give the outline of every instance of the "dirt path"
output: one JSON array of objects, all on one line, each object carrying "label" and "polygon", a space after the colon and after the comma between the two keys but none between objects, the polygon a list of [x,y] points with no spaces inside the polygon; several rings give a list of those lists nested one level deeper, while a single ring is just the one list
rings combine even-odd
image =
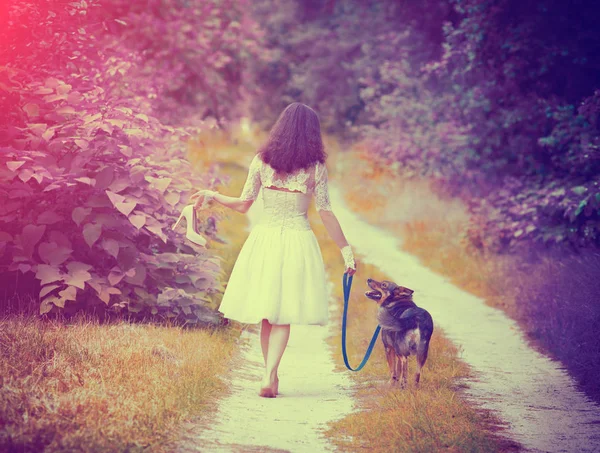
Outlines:
[{"label": "dirt path", "polygon": [[[220,400],[217,415],[208,427],[189,428],[176,452],[278,452],[309,453],[334,451],[321,432],[327,422],[341,418],[353,410],[353,400],[350,395],[352,382],[347,374],[334,371],[332,352],[326,340],[334,326],[330,322],[329,326],[292,326],[289,342],[279,367],[280,385],[280,395],[274,399],[260,398],[258,394],[263,366],[263,361],[258,330],[245,330],[240,339],[242,345],[239,360],[232,366],[231,381],[231,394]],[[255,222],[262,209],[260,196],[248,212],[250,223]],[[341,315],[335,311],[338,304],[330,302],[330,320],[338,319]]]},{"label": "dirt path", "polygon": [[[454,286],[443,277],[429,270],[414,257],[402,251],[398,240],[390,234],[363,221],[346,207],[339,189],[334,183],[330,185],[332,205],[348,240],[363,261],[375,265],[397,282],[415,290],[415,301],[430,311],[437,326],[441,327],[452,341],[463,348],[462,358],[474,368],[479,377],[469,382],[468,395],[484,407],[495,411],[508,424],[507,435],[531,451],[556,452],[585,452],[600,451],[600,407],[576,389],[574,382],[560,365],[528,347],[518,326],[501,311],[485,305],[484,301]],[[370,276],[360,274],[360,269],[354,281],[353,292],[366,290],[363,280]]]}]

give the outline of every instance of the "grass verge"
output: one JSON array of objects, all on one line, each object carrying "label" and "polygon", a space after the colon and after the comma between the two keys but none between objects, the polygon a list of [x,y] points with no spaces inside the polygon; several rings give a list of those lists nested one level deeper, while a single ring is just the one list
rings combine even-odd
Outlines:
[{"label": "grass verge", "polygon": [[[389,373],[380,339],[367,365],[361,372],[350,374],[356,385],[355,396],[359,410],[331,424],[325,435],[342,451],[349,452],[369,450],[375,452],[404,451],[429,451],[483,452],[516,450],[517,446],[500,438],[495,433],[500,427],[499,422],[489,412],[477,407],[461,395],[462,379],[472,375],[469,367],[459,358],[460,352],[444,335],[442,330],[437,327],[432,337],[429,357],[424,369],[418,391],[412,380],[415,368],[414,357],[409,360],[409,385],[406,390],[392,389],[387,386]],[[388,277],[373,266],[359,263],[359,270],[355,276],[349,305],[347,346],[351,364],[356,366],[362,359],[377,323],[376,319],[377,305],[363,296],[366,278],[384,279]],[[311,223],[319,241],[328,272],[333,281],[335,298],[341,313],[343,305],[341,276],[343,272],[343,262],[338,248],[331,240],[315,212],[311,210]],[[339,325],[335,335],[330,338],[330,344],[336,351],[335,355],[337,371],[347,372],[340,352],[341,330]]]},{"label": "grass verge", "polygon": [[224,386],[218,375],[224,372],[227,360],[234,353],[235,337],[229,330],[185,330],[178,327],[123,323],[100,324],[88,317],[80,316],[69,325],[56,321],[44,322],[30,316],[18,316],[0,320],[0,409],[2,424],[0,432],[0,451],[139,451],[166,440],[171,430],[181,421],[207,408]]}]

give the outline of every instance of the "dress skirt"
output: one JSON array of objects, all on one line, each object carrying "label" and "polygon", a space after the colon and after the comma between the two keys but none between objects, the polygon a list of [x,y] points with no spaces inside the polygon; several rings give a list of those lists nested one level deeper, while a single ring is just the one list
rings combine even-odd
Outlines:
[{"label": "dress skirt", "polygon": [[232,271],[218,310],[227,318],[244,323],[259,323],[264,318],[273,324],[327,325],[328,320],[328,295],[323,258],[317,239],[312,229],[286,229],[264,224],[256,224],[252,229],[241,249]]}]

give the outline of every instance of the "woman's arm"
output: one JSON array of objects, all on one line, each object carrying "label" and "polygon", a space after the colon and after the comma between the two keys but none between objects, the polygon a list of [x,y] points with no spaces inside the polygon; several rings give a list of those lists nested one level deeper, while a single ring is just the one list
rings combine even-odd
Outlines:
[{"label": "woman's arm", "polygon": [[351,247],[348,243],[344,235],[338,220],[334,213],[332,211],[324,210],[318,210],[319,214],[327,231],[331,237],[338,246],[343,257],[346,270],[344,271],[350,275],[354,275],[356,273],[357,265]]},{"label": "woman's arm", "polygon": [[250,165],[248,175],[240,197],[235,197],[227,196],[211,190],[202,190],[192,195],[191,200],[195,202],[195,208],[201,208],[204,204],[205,200],[209,203],[213,200],[227,207],[242,213],[246,213],[256,198],[261,187],[260,170],[260,161],[258,155],[255,155]]},{"label": "woman's arm", "polygon": [[332,209],[329,196],[327,168],[322,164],[317,166],[317,170],[315,176],[316,181],[315,190],[315,195],[316,207],[326,229],[330,236],[339,247],[343,257],[347,273],[352,276],[356,271],[356,264],[351,247],[348,243],[344,235],[338,220]]},{"label": "woman's arm", "polygon": [[242,200],[238,197],[232,197],[228,196],[215,192],[215,195],[213,196],[213,200],[216,201],[225,206],[241,213],[245,213],[248,211],[254,200]]},{"label": "woman's arm", "polygon": [[332,239],[338,246],[341,249],[349,245],[345,237],[338,220],[333,211],[319,210],[319,214],[327,231]]}]

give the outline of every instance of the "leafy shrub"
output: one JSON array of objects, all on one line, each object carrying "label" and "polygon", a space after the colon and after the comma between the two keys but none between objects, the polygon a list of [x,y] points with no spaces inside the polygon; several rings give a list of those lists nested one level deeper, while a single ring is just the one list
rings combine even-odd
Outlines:
[{"label": "leafy shrub", "polygon": [[[201,121],[206,112],[184,119],[177,105],[197,106],[208,97],[225,96],[224,106],[238,95],[237,87],[225,86],[225,75],[232,77],[244,67],[244,58],[253,47],[252,30],[236,37],[233,18],[244,4],[209,2],[193,9],[172,0],[165,12],[133,2],[90,0],[57,5],[23,0],[10,6],[8,27],[0,31],[0,37],[6,45],[0,56],[0,110],[2,116],[0,170],[0,264],[5,271],[34,275],[39,289],[40,313],[96,307],[128,312],[134,316],[157,315],[182,318],[190,322],[219,320],[209,309],[215,293],[222,289],[219,260],[208,251],[185,242],[183,235],[173,233],[170,227],[187,201],[182,193],[221,182],[213,169],[198,177],[186,159],[187,139],[210,125]],[[205,82],[200,97],[191,99],[179,89],[192,80],[196,89]],[[210,215],[201,228],[213,228],[216,218]],[[213,116],[222,115],[226,110],[213,104]],[[236,65],[227,62],[227,53],[235,54]],[[186,128],[166,124],[186,121]],[[214,26],[198,27],[207,20]],[[213,79],[214,88],[205,84]],[[166,106],[172,114],[163,113]]]},{"label": "leafy shrub", "polygon": [[503,250],[520,242],[550,245],[565,244],[576,249],[600,245],[600,159],[597,152],[600,142],[600,90],[586,99],[575,113],[570,109],[555,112],[556,124],[549,135],[539,139],[540,144],[547,149],[556,171],[554,177],[505,178],[501,189],[491,193],[472,206],[473,220],[469,235],[473,241],[479,243],[486,238],[486,246],[496,250]]}]

